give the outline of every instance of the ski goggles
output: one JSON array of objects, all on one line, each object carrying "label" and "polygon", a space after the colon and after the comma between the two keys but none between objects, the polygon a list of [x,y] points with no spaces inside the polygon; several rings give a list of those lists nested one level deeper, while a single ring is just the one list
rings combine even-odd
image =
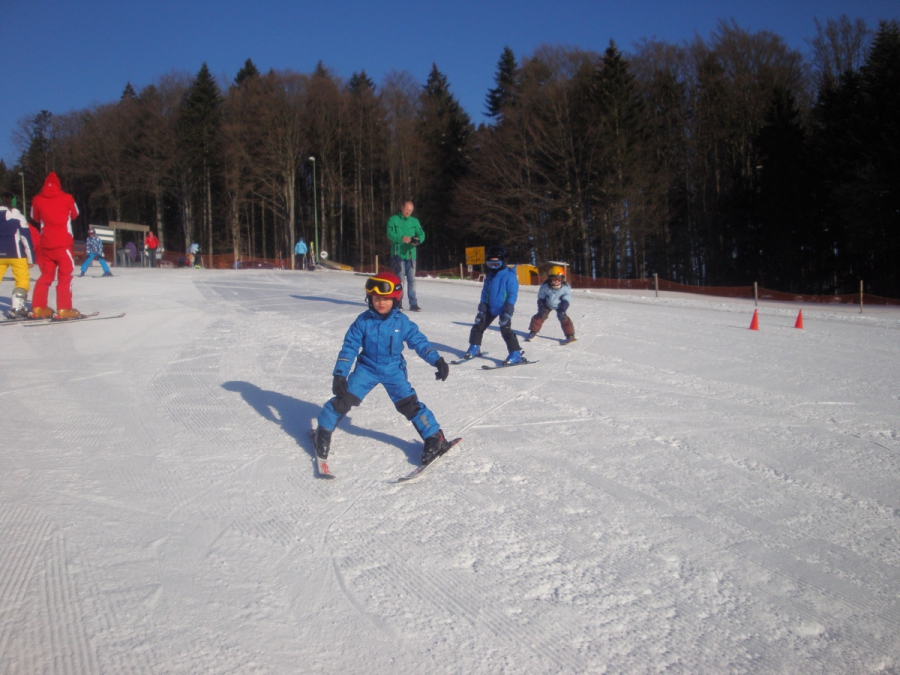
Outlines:
[{"label": "ski goggles", "polygon": [[485,262],[485,264],[487,267],[494,270],[499,269],[504,265],[503,260],[498,260],[490,259]]},{"label": "ski goggles", "polygon": [[396,290],[402,290],[402,284],[395,284],[389,280],[377,278],[370,278],[366,281],[365,288],[367,293],[373,293],[384,296],[392,294]]}]

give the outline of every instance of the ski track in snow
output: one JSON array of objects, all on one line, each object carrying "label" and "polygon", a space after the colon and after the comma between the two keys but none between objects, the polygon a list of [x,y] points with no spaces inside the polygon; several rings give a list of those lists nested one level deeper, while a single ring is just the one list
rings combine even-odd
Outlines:
[{"label": "ski track in snow", "polygon": [[[41,331],[5,329],[0,396],[9,424],[0,457],[0,673],[463,672],[897,672],[900,662],[900,408],[899,309],[875,308],[856,316],[846,308],[804,306],[805,330],[792,329],[796,307],[763,302],[759,331],[748,331],[752,303],[576,290],[570,311],[580,340],[564,347],[552,316],[539,339],[522,345],[537,366],[488,374],[471,364],[460,365],[443,384],[414,353],[406,352],[410,380],[449,435],[464,437],[435,470],[413,485],[391,482],[418,462],[422,442],[379,387],[342,422],[333,439],[334,482],[317,480],[307,428],[330,395],[331,372],[344,332],[363,307],[362,277],[342,272],[124,270],[104,288],[76,280],[76,304],[85,311],[128,312],[123,320]],[[422,279],[418,289],[424,312],[411,316],[448,360],[461,357],[478,297],[478,284]],[[522,331],[534,309],[535,288],[522,288],[513,326]],[[485,334],[485,349],[504,356],[496,326]]]}]

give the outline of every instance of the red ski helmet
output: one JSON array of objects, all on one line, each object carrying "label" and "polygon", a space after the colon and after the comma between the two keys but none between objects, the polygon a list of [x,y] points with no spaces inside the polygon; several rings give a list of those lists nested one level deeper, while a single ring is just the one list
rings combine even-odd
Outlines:
[{"label": "red ski helmet", "polygon": [[403,290],[401,280],[395,274],[388,272],[382,272],[368,278],[365,286],[367,295],[370,296],[374,294],[383,297],[401,300]]}]

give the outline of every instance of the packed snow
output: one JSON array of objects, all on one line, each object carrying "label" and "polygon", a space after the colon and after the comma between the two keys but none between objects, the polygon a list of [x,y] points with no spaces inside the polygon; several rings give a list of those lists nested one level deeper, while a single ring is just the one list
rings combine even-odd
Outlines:
[{"label": "packed snow", "polygon": [[[345,331],[364,307],[363,276],[332,271],[114,269],[114,278],[100,278],[96,267],[74,283],[77,309],[126,316],[104,322],[0,326],[3,438],[0,450],[0,670],[4,673],[843,673],[900,672],[900,309],[803,305],[804,329],[794,328],[799,305],[760,303],[758,332],[749,330],[753,301],[642,292],[575,291],[570,311],[580,340],[568,346],[552,313],[539,339],[522,345],[535,365],[483,372],[507,355],[496,326],[485,334],[487,357],[452,367],[447,382],[435,381],[434,370],[407,349],[409,378],[446,433],[464,440],[413,484],[395,483],[418,464],[422,442],[379,387],[334,432],[330,463],[337,480],[317,480],[307,430],[331,392],[332,369]],[[420,279],[417,291],[424,312],[410,316],[449,361],[463,355],[481,289],[477,282]],[[538,289],[522,287],[512,326],[524,335]],[[0,298],[8,298],[13,282],[6,276]]]}]

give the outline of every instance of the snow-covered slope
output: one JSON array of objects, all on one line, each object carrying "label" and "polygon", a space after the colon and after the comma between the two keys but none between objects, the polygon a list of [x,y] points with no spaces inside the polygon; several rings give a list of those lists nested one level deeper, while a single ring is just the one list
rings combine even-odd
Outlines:
[{"label": "snow-covered slope", "polygon": [[[337,481],[316,480],[306,430],[330,394],[332,369],[344,332],[363,307],[363,278],[346,272],[119,270],[114,278],[76,278],[75,305],[83,311],[128,312],[124,319],[69,325],[0,327],[2,442],[0,449],[0,673],[350,673],[898,672],[900,656],[900,310],[804,307],[805,329],[793,329],[796,307],[768,304],[760,308],[760,332],[748,330],[753,307],[746,302],[576,291],[571,310],[580,341],[566,347],[554,316],[526,352],[538,365],[487,373],[478,366],[506,356],[496,329],[484,337],[489,359],[452,367],[448,381],[435,381],[432,368],[407,351],[410,379],[448,434],[465,439],[419,482],[402,486],[392,482],[418,463],[422,442],[379,387],[334,433],[331,463]],[[424,312],[411,317],[449,359],[462,355],[480,291],[476,283],[421,280],[418,291]],[[523,289],[512,325],[523,332],[534,309],[535,289]]]}]

